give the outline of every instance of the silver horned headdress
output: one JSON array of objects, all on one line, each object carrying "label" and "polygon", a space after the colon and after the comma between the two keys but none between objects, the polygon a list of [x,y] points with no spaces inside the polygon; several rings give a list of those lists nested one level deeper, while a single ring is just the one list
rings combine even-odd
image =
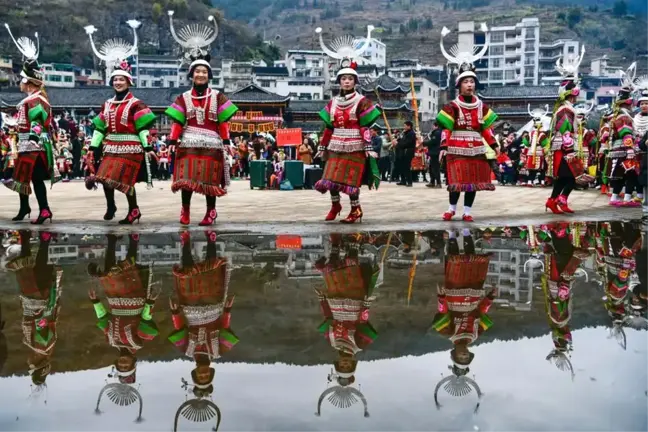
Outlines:
[{"label": "silver horned headdress", "polygon": [[93,34],[98,30],[94,25],[89,25],[84,28],[89,37],[93,51],[96,57],[105,63],[107,67],[115,70],[110,75],[120,75],[128,77],[132,83],[132,79],[127,61],[128,58],[138,53],[138,38],[136,30],[140,27],[141,23],[136,20],[130,20],[126,22],[133,31],[133,42],[132,44],[120,38],[113,38],[106,40],[98,50],[93,39]]},{"label": "silver horned headdress", "polygon": [[532,105],[528,104],[528,112],[531,117],[534,121],[539,122],[544,118],[551,112],[548,107],[548,105],[544,105],[544,109],[540,108],[536,108],[532,110],[531,111],[531,106]]},{"label": "silver horned headdress", "polygon": [[217,39],[219,32],[219,28],[216,20],[214,16],[210,15],[207,20],[214,25],[194,23],[185,26],[176,32],[173,20],[174,11],[170,10],[168,12],[171,35],[173,38],[185,51],[183,62],[191,63],[208,55],[210,45]]},{"label": "silver horned headdress", "polygon": [[315,31],[319,36],[319,40],[322,50],[330,57],[340,62],[340,68],[337,74],[338,78],[343,75],[353,75],[357,77],[358,75],[355,69],[355,60],[361,56],[367,49],[371,40],[371,34],[375,27],[372,25],[367,25],[367,36],[364,42],[358,43],[357,38],[351,35],[343,35],[333,39],[330,43],[330,47],[325,44],[322,35],[322,28],[318,27]]},{"label": "silver horned headdress", "polygon": [[[216,416],[216,425],[212,429],[213,432],[217,432],[221,422],[221,412],[218,406],[212,401],[203,397],[195,397],[184,402],[177,410],[174,421],[174,432],[177,432],[180,416],[192,422],[198,423],[202,423],[210,421]],[[182,387],[186,392],[197,386],[192,385],[184,379],[181,379]]]},{"label": "silver horned headdress", "polygon": [[553,364],[560,370],[564,372],[569,372],[573,382],[575,375],[572,364],[569,357],[569,353],[571,349],[570,347],[565,349],[554,349],[547,355],[546,360]]},{"label": "silver horned headdress", "polygon": [[592,100],[589,104],[589,106],[585,104],[579,104],[574,107],[574,109],[577,115],[586,118],[594,108],[595,104]]},{"label": "silver horned headdress", "polygon": [[480,29],[485,35],[485,43],[481,48],[473,46],[471,51],[460,51],[458,44],[453,45],[448,52],[445,48],[444,43],[444,38],[452,32],[446,27],[443,27],[441,33],[440,48],[443,55],[448,61],[448,63],[458,65],[459,72],[454,85],[458,86],[460,81],[464,78],[471,77],[476,80],[477,78],[474,63],[483,57],[487,51],[490,43],[490,33],[486,23],[482,23]]},{"label": "silver horned headdress", "polygon": [[463,397],[469,395],[474,389],[477,395],[478,400],[473,412],[478,413],[483,394],[479,386],[474,379],[469,378],[467,375],[469,368],[454,364],[456,365],[447,367],[453,372],[452,375],[445,377],[438,382],[434,391],[434,399],[437,410],[441,410],[442,406],[438,399],[438,392],[442,387],[451,397]]},{"label": "silver horned headdress", "polygon": [[16,40],[12,33],[9,25],[5,22],[5,26],[12,40],[24,58],[28,60],[34,61],[38,59],[39,55],[39,39],[38,32],[34,33],[35,42],[27,37],[21,36]]},{"label": "silver horned headdress", "polygon": [[364,417],[366,418],[370,416],[368,409],[368,403],[363,393],[357,389],[350,386],[349,380],[354,374],[337,373],[332,370],[328,377],[328,381],[330,382],[335,378],[338,384],[332,387],[327,388],[320,396],[318,400],[316,416],[321,416],[321,405],[325,398],[334,406],[338,408],[349,408],[361,400],[364,408]]},{"label": "silver horned headdress", "polygon": [[578,71],[584,57],[585,51],[585,46],[581,44],[581,52],[579,56],[573,56],[566,59],[566,61],[561,58],[557,59],[555,67],[556,71],[566,79],[577,81],[578,79]]},{"label": "silver horned headdress", "polygon": [[[137,388],[130,384],[119,382],[112,382],[104,386],[99,393],[94,413],[98,415],[102,414],[100,407],[100,403],[104,393],[107,395],[108,399],[116,405],[123,407],[129,406],[137,402],[139,403],[138,415],[135,422],[139,423],[143,421],[142,415],[143,405],[143,399]],[[118,377],[127,378],[135,373],[135,370],[129,372],[123,373],[113,370],[113,372],[107,376],[110,378]]]}]

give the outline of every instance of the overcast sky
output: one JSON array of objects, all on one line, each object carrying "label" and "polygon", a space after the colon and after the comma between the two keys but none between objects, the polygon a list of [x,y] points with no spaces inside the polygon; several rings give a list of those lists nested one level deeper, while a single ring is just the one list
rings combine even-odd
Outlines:
[{"label": "overcast sky", "polygon": [[[646,406],[648,341],[645,334],[626,329],[628,350],[624,352],[614,341],[607,339],[607,330],[602,328],[574,331],[573,337],[575,350],[571,359],[577,374],[574,382],[544,359],[553,346],[549,336],[505,342],[499,341],[474,347],[475,358],[472,369],[485,395],[478,416],[471,415],[476,395],[470,394],[465,400],[442,398],[443,412],[434,408],[433,391],[441,373],[447,374],[449,352],[359,363],[356,378],[368,400],[371,418],[363,419],[361,403],[347,410],[336,409],[324,401],[322,418],[314,417],[318,396],[325,388],[330,366],[291,366],[279,364],[221,364],[216,366],[214,399],[224,413],[220,431],[279,430],[483,430],[646,430],[648,426]],[[95,402],[109,369],[55,374],[49,377],[48,404],[28,409],[29,382],[27,377],[0,378],[0,430],[149,431],[172,431],[174,413],[185,397],[180,385],[180,377],[190,378],[191,362],[177,360],[170,362],[141,363],[138,369],[138,380],[144,400],[144,422],[135,425],[136,407],[118,408],[105,398],[102,402],[103,416],[93,414]],[[181,423],[181,430],[206,431],[212,426],[185,423]]]}]

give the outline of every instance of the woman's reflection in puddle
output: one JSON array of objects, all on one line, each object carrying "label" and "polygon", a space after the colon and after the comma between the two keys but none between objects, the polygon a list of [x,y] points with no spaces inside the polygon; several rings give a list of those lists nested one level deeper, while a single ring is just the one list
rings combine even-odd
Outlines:
[{"label": "woman's reflection in puddle", "polygon": [[[33,257],[30,231],[22,230],[19,234],[19,249],[12,248],[10,259],[6,266],[9,271],[15,274],[20,292],[20,297],[23,313],[22,324],[23,342],[29,349],[27,361],[32,384],[32,390],[30,398],[40,399],[47,390],[47,385],[46,381],[51,371],[51,359],[58,339],[57,330],[57,323],[60,311],[60,306],[62,269],[57,266],[49,264],[49,245],[53,238],[52,234],[48,232],[42,232],[38,234],[39,239],[38,250]],[[46,394],[44,400],[45,404],[47,400]]]},{"label": "woman's reflection in puddle", "polygon": [[[441,334],[449,338],[453,345],[450,355],[453,364],[449,368],[453,374],[444,378],[435,386],[434,397],[437,408],[441,408],[437,392],[442,388],[453,397],[464,397],[476,390],[478,400],[475,409],[477,413],[482,395],[480,387],[474,380],[468,377],[470,366],[475,356],[469,349],[469,345],[477,340],[480,335],[492,326],[492,321],[487,314],[496,293],[494,288],[485,289],[484,285],[487,275],[491,255],[477,253],[472,233],[469,229],[463,229],[461,233],[449,230],[445,254],[444,275],[444,286],[437,286],[438,296],[438,311],[433,320],[433,328]],[[458,242],[462,239],[463,253]]]},{"label": "woman's reflection in puddle", "polygon": [[153,318],[153,310],[158,293],[153,288],[153,267],[137,264],[137,255],[139,238],[139,234],[130,234],[126,258],[120,262],[116,258],[116,247],[118,239],[115,235],[107,235],[107,246],[103,270],[93,263],[88,265],[88,273],[97,279],[107,300],[108,308],[100,301],[94,289],[89,290],[89,297],[93,304],[98,321],[97,325],[104,333],[108,344],[118,350],[118,355],[114,363],[113,372],[107,377],[112,378],[101,391],[97,401],[96,410],[99,414],[99,405],[104,392],[111,401],[120,406],[127,406],[139,401],[138,422],[142,419],[142,398],[136,387],[137,353],[149,341],[153,340],[159,333]]},{"label": "woman's reflection in puddle", "polygon": [[[191,372],[191,384],[182,378],[182,388],[191,393],[192,398],[183,403],[176,412],[173,430],[177,430],[179,417],[195,422],[206,422],[216,417],[216,431],[221,421],[220,409],[210,399],[214,390],[213,383],[215,372],[212,363],[234,347],[239,340],[230,327],[234,296],[229,294],[229,285],[232,266],[228,259],[217,256],[216,232],[211,231],[206,233],[206,256],[204,260],[195,262],[190,234],[186,231],[181,234],[182,250],[181,264],[174,266],[173,273],[175,282],[174,297],[170,301],[174,331],[168,338],[185,356],[191,358],[195,363],[195,367]],[[203,251],[198,251],[199,256]]]},{"label": "woman's reflection in puddle", "polygon": [[370,345],[378,335],[369,321],[369,310],[372,302],[375,298],[374,292],[380,272],[377,257],[368,258],[360,257],[360,250],[367,239],[361,234],[344,235],[330,234],[330,252],[328,258],[324,257],[317,261],[316,266],[323,276],[325,284],[325,291],[316,290],[325,320],[319,328],[339,357],[334,362],[334,369],[328,377],[329,382],[335,380],[337,385],[326,389],[319,397],[316,415],[320,415],[322,402],[326,397],[335,407],[348,408],[360,399],[364,406],[364,416],[369,417],[367,401],[364,395],[357,389],[353,387],[358,361],[355,356]]}]

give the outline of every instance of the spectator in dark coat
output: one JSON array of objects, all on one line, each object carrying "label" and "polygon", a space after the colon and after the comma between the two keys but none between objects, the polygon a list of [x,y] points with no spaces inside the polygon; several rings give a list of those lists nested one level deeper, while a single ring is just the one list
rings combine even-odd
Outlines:
[{"label": "spectator in dark coat", "polygon": [[441,188],[441,168],[439,158],[442,131],[435,122],[432,131],[430,132],[429,139],[423,143],[428,148],[429,162],[430,183],[425,186],[429,187]]},{"label": "spectator in dark coat", "polygon": [[[413,123],[409,121],[404,122],[405,127],[402,136],[397,142],[396,146],[398,155],[399,149],[401,153],[399,174],[400,172],[400,181],[398,185],[412,187],[412,178],[411,165],[414,155],[416,147],[416,134],[413,129]],[[397,156],[397,163],[399,162]]]}]

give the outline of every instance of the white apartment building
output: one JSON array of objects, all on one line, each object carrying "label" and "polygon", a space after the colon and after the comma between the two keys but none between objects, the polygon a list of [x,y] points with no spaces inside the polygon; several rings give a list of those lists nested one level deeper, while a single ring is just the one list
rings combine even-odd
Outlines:
[{"label": "white apartment building", "polygon": [[562,76],[555,70],[555,65],[557,60],[569,61],[573,60],[580,55],[580,45],[578,41],[566,39],[560,39],[550,43],[540,44],[539,61],[539,71],[540,83],[552,83],[557,84],[562,80]]},{"label": "white apartment building", "polygon": [[137,86],[140,88],[169,88],[178,87],[181,85],[180,72],[180,60],[172,56],[150,55],[139,55],[136,59],[132,73]]},{"label": "white apartment building", "polygon": [[75,77],[74,66],[70,64],[44,63],[42,66],[44,77],[44,82],[47,87],[58,87],[71,88],[75,87]]},{"label": "white apartment building", "polygon": [[591,61],[590,66],[590,76],[598,77],[615,78],[620,78],[620,71],[626,71],[620,66],[612,66],[608,64],[608,59],[606,55],[602,57],[598,58]]},{"label": "white apartment building", "polygon": [[[540,43],[540,23],[537,17],[522,18],[522,21],[513,25],[490,27],[490,45],[486,54],[476,65],[478,77],[483,85],[523,85],[532,86],[539,85],[543,77],[557,75],[554,69],[555,62],[559,58],[568,59],[574,54],[578,55],[579,42],[571,40],[558,40],[551,43]],[[462,51],[471,49],[470,42],[473,46],[482,47],[485,41],[485,35],[480,32],[475,32],[475,22],[471,21],[459,22],[459,46]]]},{"label": "white apartment building", "polygon": [[288,69],[289,76],[293,77],[302,78],[308,77],[315,78],[322,78],[326,79],[328,74],[328,58],[323,51],[315,50],[288,50],[282,66]]},{"label": "white apartment building", "polygon": [[[365,64],[369,64],[374,65],[382,69],[386,68],[386,44],[375,38],[371,38],[369,45],[364,53],[363,52],[362,59],[365,60],[359,63]],[[358,38],[355,42],[357,48],[362,47],[366,42],[366,38]]]},{"label": "white apartment building", "polygon": [[[416,96],[418,107],[418,111],[421,116],[421,121],[427,121],[434,120],[438,112],[439,98],[439,86],[424,77],[414,77],[414,92]],[[409,88],[411,87],[411,81],[409,77],[405,78],[396,78],[401,84]],[[406,99],[411,102],[414,97],[411,91],[407,94]]]},{"label": "white apartment building", "polygon": [[224,59],[222,62],[221,73],[220,75],[222,84],[222,88],[226,93],[230,93],[251,83],[253,75],[253,69],[256,67],[267,67],[266,61],[261,60],[237,62],[230,59]]},{"label": "white apartment building", "polygon": [[304,77],[290,76],[287,68],[283,67],[254,67],[252,71],[252,82],[263,89],[277,94],[283,96],[289,96],[294,100],[320,100],[323,98],[325,82],[323,77]]}]

